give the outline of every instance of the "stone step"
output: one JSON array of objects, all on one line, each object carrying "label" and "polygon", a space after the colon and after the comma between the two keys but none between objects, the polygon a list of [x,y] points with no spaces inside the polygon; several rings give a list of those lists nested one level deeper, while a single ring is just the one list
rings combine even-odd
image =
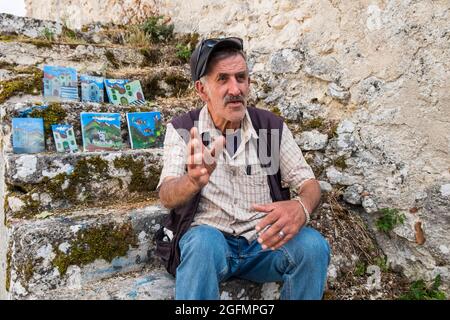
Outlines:
[{"label": "stone step", "polygon": [[115,274],[140,270],[145,267],[161,267],[159,260],[153,255],[154,249],[153,237],[167,211],[153,201],[149,201],[106,208],[91,208],[72,212],[68,215],[57,215],[41,219],[14,222],[9,225],[9,238],[7,256],[6,288],[12,298],[22,298],[32,295],[44,294],[50,290],[77,285],[83,285],[110,277]]},{"label": "stone step", "polygon": [[[173,277],[164,270],[159,268],[147,268],[140,271],[116,275],[112,277],[95,282],[89,283],[83,286],[79,284],[75,283],[63,288],[48,291],[42,294],[35,295],[31,295],[26,299],[52,300],[170,300],[174,298],[175,292],[175,281]],[[279,299],[279,284],[275,283],[269,283],[262,285],[239,279],[233,279],[220,285],[221,300],[246,300]]]},{"label": "stone step", "polygon": [[[28,115],[32,117],[44,119],[44,125],[47,151],[56,151],[51,129],[51,125],[65,123],[73,125],[76,140],[79,147],[82,147],[82,139],[80,117],[80,112],[112,112],[121,114],[121,122],[122,140],[125,148],[130,147],[128,130],[126,118],[126,113],[133,112],[160,111],[162,115],[162,121],[165,124],[175,116],[197,107],[201,105],[196,97],[182,98],[160,98],[153,102],[149,102],[142,106],[118,106],[109,104],[105,104],[81,102],[50,103],[46,109],[36,109]],[[3,150],[5,153],[12,152],[11,122],[13,117],[20,117],[34,105],[31,103],[5,103],[0,105],[0,137],[3,141]]]},{"label": "stone step", "polygon": [[76,69],[80,73],[86,73],[99,75],[103,75],[107,69],[117,68],[131,66],[139,67],[145,65],[146,59],[144,55],[134,48],[119,46],[114,46],[110,47],[88,44],[63,44],[47,42],[42,42],[34,40],[18,42],[13,40],[0,41],[1,62],[6,67],[8,63],[11,66],[38,66],[41,70],[44,64],[71,67]]},{"label": "stone step", "polygon": [[47,212],[62,211],[69,211],[75,208],[110,205],[125,202],[131,203],[138,200],[156,196],[155,192],[162,166],[162,149],[129,149],[112,152],[83,152],[73,153],[5,154],[6,169],[5,174],[6,187],[5,194],[5,219],[7,223],[16,219],[29,219]]},{"label": "stone step", "polygon": [[[50,48],[37,48],[32,43],[16,42],[4,42],[0,41],[0,84],[11,89],[0,89],[0,103],[22,93],[37,95],[32,101],[44,101],[42,96],[43,90],[42,80],[43,76],[42,70],[45,65],[55,65],[75,68],[79,74],[87,74],[101,76],[114,79],[123,79],[140,80],[144,95],[148,101],[158,96],[167,97],[185,95],[193,90],[190,79],[190,75],[187,65],[173,66],[162,65],[161,62],[153,63],[147,62],[148,58],[141,51],[134,48],[122,47],[106,47],[80,44],[80,45],[55,44]],[[162,55],[161,60],[166,59]],[[105,100],[107,99],[105,91]]]}]

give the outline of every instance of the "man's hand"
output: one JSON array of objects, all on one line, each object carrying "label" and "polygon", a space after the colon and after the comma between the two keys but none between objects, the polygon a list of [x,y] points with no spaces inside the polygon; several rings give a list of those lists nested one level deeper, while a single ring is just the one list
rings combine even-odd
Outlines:
[{"label": "man's hand", "polygon": [[187,146],[187,167],[188,171],[187,175],[192,184],[199,190],[205,186],[209,181],[209,179],[217,164],[217,158],[222,151],[224,146],[225,140],[223,136],[216,138],[212,145],[211,149],[204,146],[201,138],[196,127],[193,127],[190,131],[190,140]]},{"label": "man's hand", "polygon": [[305,214],[300,204],[295,200],[290,200],[286,201],[282,201],[266,204],[254,204],[251,209],[262,212],[267,212],[267,215],[260,221],[256,227],[256,231],[259,232],[267,227],[268,227],[258,238],[258,242],[261,244],[263,249],[271,248],[272,250],[276,250],[286,243],[296,235],[300,229],[305,223]]}]

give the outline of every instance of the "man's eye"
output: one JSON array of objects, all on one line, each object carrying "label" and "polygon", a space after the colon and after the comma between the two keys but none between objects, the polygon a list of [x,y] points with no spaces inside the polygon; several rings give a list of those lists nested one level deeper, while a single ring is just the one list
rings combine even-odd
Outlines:
[{"label": "man's eye", "polygon": [[218,78],[219,81],[223,81],[226,80],[226,76],[224,75],[220,75]]},{"label": "man's eye", "polygon": [[237,80],[242,82],[243,81],[247,80],[246,79],[246,75],[244,74],[239,74],[241,75],[237,75]]}]

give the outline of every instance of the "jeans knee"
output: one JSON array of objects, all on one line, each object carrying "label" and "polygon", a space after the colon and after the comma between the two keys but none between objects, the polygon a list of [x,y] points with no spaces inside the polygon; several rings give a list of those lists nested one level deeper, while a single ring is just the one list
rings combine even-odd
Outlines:
[{"label": "jeans knee", "polygon": [[226,255],[226,241],[222,233],[215,228],[205,225],[201,225],[199,226],[194,226],[185,233],[180,240],[179,244],[181,252],[181,256],[193,255],[200,258],[210,259],[215,257],[219,258]]},{"label": "jeans knee", "polygon": [[317,231],[315,229],[308,227],[304,227],[297,235],[294,239],[295,239],[294,259],[297,264],[301,261],[308,263],[309,262],[315,264],[319,263],[328,266],[330,259],[330,247],[327,240]]}]

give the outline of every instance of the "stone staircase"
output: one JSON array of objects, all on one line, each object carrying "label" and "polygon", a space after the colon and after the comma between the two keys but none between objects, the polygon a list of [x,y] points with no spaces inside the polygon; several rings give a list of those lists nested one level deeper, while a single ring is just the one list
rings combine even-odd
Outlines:
[{"label": "stone staircase", "polygon": [[[174,40],[145,47],[133,46],[123,42],[125,28],[118,26],[87,26],[84,31],[72,31],[75,36],[67,37],[68,29],[59,23],[0,14],[0,204],[0,299],[174,299],[174,279],[164,269],[155,255],[153,237],[167,211],[160,205],[155,191],[162,165],[162,149],[131,150],[125,118],[125,112],[148,111],[161,111],[164,122],[188,110],[202,106],[193,91],[188,66],[176,56],[176,44],[194,40],[196,36],[176,35]],[[362,260],[367,266],[383,256],[358,213],[359,208],[342,207],[336,186],[347,185],[340,181],[333,187],[327,181],[320,181],[325,195],[323,202],[312,218],[312,225],[325,235],[331,245],[333,254],[329,270],[328,290],[325,298],[332,299],[369,298],[391,298],[400,292],[395,288],[400,277],[389,272],[383,272],[381,285],[369,286],[365,275],[354,276],[355,265]],[[141,107],[117,106],[106,103],[51,103],[44,111],[37,108],[31,112],[31,116],[44,118],[46,141],[46,152],[35,154],[13,154],[11,143],[11,120],[32,106],[44,104],[42,93],[42,69],[45,64],[73,67],[80,73],[116,78],[127,78],[141,81],[147,104]],[[112,152],[80,152],[72,154],[56,153],[50,130],[51,123],[69,123],[73,125],[78,145],[82,146],[80,124],[80,112],[119,112],[122,117],[122,137],[124,149]],[[221,285],[221,299],[275,299],[279,297],[280,284],[270,283],[262,285],[235,279]],[[322,161],[316,157],[313,148],[305,153],[319,179],[327,180]],[[256,93],[251,98],[256,99],[268,89],[263,84],[254,83]],[[51,31],[55,38],[50,40],[42,37],[43,30]],[[295,133],[300,124],[291,120],[288,124]],[[274,106],[258,105],[270,109]]]},{"label": "stone staircase", "polygon": [[[150,49],[162,54],[156,62],[149,61],[148,50],[110,43],[65,43],[42,40],[39,35],[43,28],[52,28],[58,37],[64,28],[57,23],[0,15],[0,91],[1,145],[0,166],[1,216],[2,220],[0,250],[1,255],[0,298],[15,299],[174,299],[174,279],[164,269],[155,255],[153,237],[167,211],[159,205],[155,191],[162,165],[162,149],[148,149],[134,150],[130,148],[125,117],[126,112],[161,110],[164,120],[170,120],[174,115],[199,106],[199,102],[188,88],[190,84],[188,66],[183,64],[167,65],[167,61],[176,60],[162,45]],[[105,103],[51,103],[44,111],[36,107],[31,116],[45,118],[46,152],[35,154],[13,154],[11,142],[11,119],[34,105],[43,104],[41,79],[43,64],[66,66],[76,68],[78,72],[117,78],[140,79],[148,103],[141,107],[116,106]],[[80,112],[120,112],[122,117],[123,150],[112,152],[82,152],[66,154],[56,152],[50,128],[53,123],[68,123],[73,124],[78,144],[81,150]],[[222,299],[256,299],[277,297],[278,284],[258,285],[235,279],[222,286]],[[36,30],[25,33],[27,23]],[[22,21],[16,29],[7,24]]]}]

